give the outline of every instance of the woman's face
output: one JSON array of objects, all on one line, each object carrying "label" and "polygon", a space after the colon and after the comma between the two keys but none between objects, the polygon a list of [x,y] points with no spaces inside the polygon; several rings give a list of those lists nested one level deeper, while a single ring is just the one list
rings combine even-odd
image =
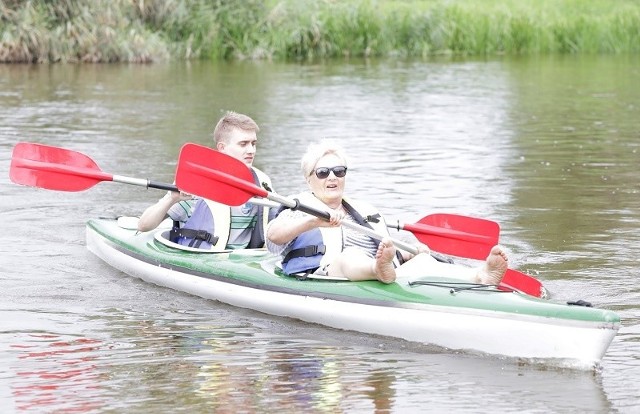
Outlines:
[{"label": "woman's face", "polygon": [[[327,154],[318,160],[310,175],[307,176],[307,181],[311,190],[317,198],[332,208],[336,208],[341,204],[345,186],[346,176],[341,177],[337,177],[335,172],[332,169],[336,167],[346,167],[345,163],[341,158],[334,154]],[[330,169],[326,178],[319,178],[316,173],[319,169],[324,168]],[[342,168],[338,168],[338,175],[342,175],[340,169]],[[321,171],[321,173],[326,171]]]}]

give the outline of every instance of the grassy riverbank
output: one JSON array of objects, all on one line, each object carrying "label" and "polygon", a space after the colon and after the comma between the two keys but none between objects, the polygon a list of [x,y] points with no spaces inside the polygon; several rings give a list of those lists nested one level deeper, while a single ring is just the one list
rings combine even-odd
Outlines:
[{"label": "grassy riverbank", "polygon": [[367,56],[427,56],[437,54],[491,55],[498,54],[588,53],[636,53],[640,51],[640,3],[632,0],[290,0],[58,0],[54,2],[43,0],[0,0],[0,62],[150,62],[174,59],[272,59],[283,60]]}]

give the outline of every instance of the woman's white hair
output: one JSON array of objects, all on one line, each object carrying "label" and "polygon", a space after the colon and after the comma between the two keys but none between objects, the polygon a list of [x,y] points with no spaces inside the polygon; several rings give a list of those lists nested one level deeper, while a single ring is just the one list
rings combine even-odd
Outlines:
[{"label": "woman's white hair", "polygon": [[329,139],[324,139],[320,141],[321,142],[309,144],[306,151],[301,160],[301,167],[305,180],[313,171],[318,161],[326,155],[333,154],[340,158],[346,167],[347,165],[347,157],[344,150],[336,141]]}]

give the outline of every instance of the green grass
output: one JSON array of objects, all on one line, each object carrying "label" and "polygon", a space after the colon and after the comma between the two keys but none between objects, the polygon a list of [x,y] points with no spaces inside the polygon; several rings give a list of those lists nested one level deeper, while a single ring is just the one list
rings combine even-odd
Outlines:
[{"label": "green grass", "polygon": [[123,0],[0,0],[0,62],[151,62],[172,59],[263,59],[296,60],[373,56],[394,56],[423,57],[440,54],[471,55],[568,53],[637,53],[640,49],[640,2],[629,0],[381,0],[152,0],[139,1]]}]

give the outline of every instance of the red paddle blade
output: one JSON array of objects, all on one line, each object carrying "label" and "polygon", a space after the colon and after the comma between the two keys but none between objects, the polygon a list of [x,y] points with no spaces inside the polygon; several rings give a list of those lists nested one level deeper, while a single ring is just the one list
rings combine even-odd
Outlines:
[{"label": "red paddle blade", "polygon": [[503,278],[499,286],[511,290],[518,290],[529,295],[541,298],[546,297],[546,290],[541,282],[531,276],[525,274],[512,269],[508,269]]},{"label": "red paddle blade", "polygon": [[266,197],[268,192],[254,184],[253,174],[247,165],[232,157],[207,147],[187,142],[182,148],[180,153],[176,175],[176,186],[182,190],[198,196],[232,206],[242,205],[253,196]]},{"label": "red paddle blade", "polygon": [[89,188],[102,181],[112,181],[112,175],[103,173],[92,159],[81,153],[66,149],[39,144],[21,142],[14,147],[10,169],[10,178],[14,183],[54,190],[65,191],[81,191]]},{"label": "red paddle blade", "polygon": [[498,243],[500,228],[497,222],[484,219],[452,214],[433,214],[422,218],[417,224],[405,224],[404,229],[413,232],[418,239],[436,251],[451,255],[476,259],[484,259],[489,255],[490,249]]}]

